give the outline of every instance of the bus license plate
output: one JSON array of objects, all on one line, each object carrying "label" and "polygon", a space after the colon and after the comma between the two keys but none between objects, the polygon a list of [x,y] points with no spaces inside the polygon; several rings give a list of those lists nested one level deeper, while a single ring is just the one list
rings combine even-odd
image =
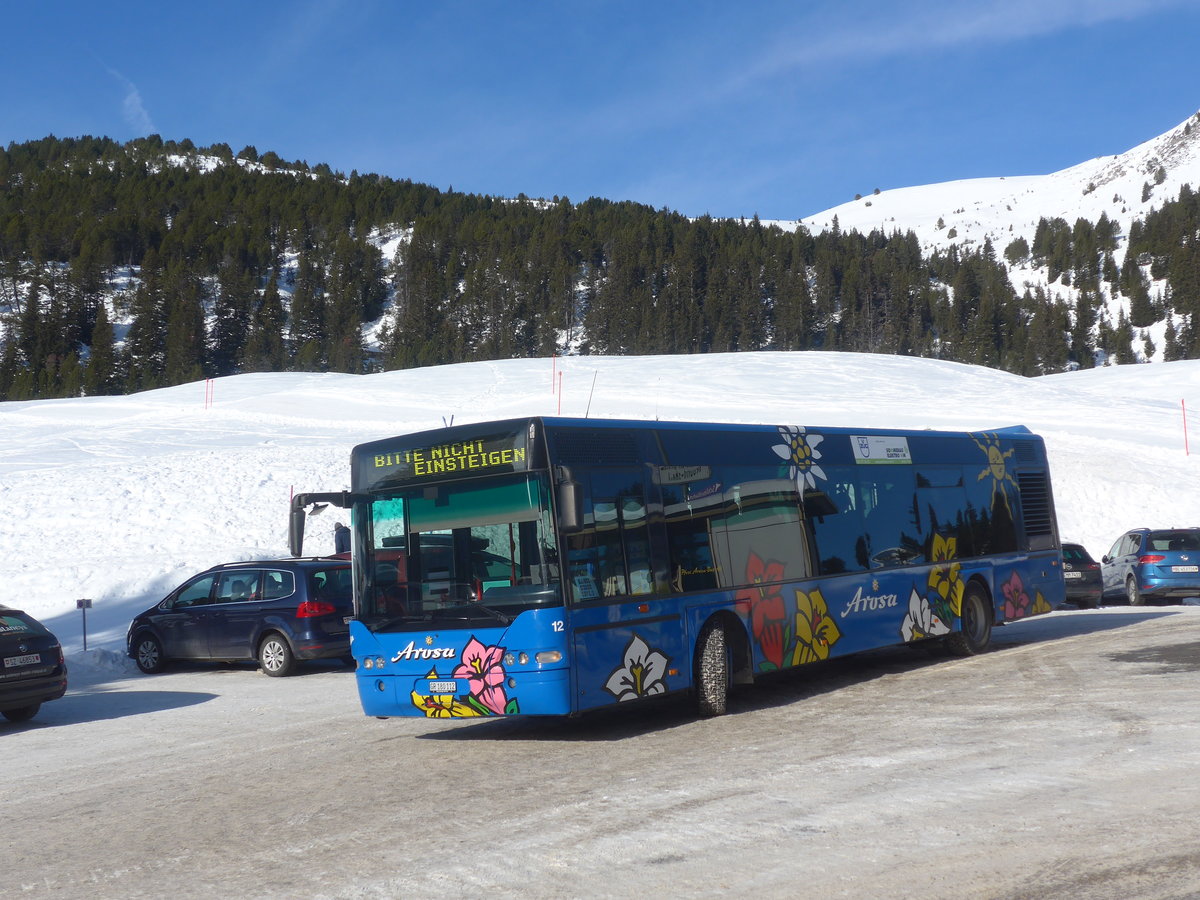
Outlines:
[{"label": "bus license plate", "polygon": [[4,666],[8,668],[20,666],[35,665],[41,662],[40,654],[30,654],[26,655],[4,658]]},{"label": "bus license plate", "polygon": [[1064,572],[1064,579],[1080,579],[1083,573],[1074,571],[1068,571]]},{"label": "bus license plate", "polygon": [[1172,572],[1177,573],[1195,573],[1200,572],[1200,566],[1194,565],[1177,565],[1172,567]]},{"label": "bus license plate", "polygon": [[428,684],[428,689],[431,694],[450,694],[457,693],[457,681],[433,681]]}]

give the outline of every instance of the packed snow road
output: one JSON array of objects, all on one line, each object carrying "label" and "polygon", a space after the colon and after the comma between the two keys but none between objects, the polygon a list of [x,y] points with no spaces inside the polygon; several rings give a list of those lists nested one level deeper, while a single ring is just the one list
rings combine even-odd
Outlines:
[{"label": "packed snow road", "polygon": [[993,651],[972,659],[933,658],[901,647],[781,676],[734,695],[728,717],[696,721],[683,701],[578,720],[513,720],[471,723],[362,717],[349,670],[326,668],[288,679],[268,679],[249,667],[190,667],[156,677],[108,674],[77,664],[71,692],[26,725],[0,725],[4,764],[1,895],[21,897],[546,897],[714,896],[1167,898],[1200,894],[1200,781],[1200,607],[1060,612],[997,630]]}]

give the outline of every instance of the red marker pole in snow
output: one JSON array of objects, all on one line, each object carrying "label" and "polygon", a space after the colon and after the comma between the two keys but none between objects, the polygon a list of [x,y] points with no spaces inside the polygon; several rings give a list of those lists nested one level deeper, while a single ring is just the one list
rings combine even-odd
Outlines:
[{"label": "red marker pole in snow", "polygon": [[1181,407],[1183,419],[1183,431],[1185,447],[1185,455],[1190,455],[1188,441],[1187,430],[1186,407],[1185,399],[1181,399]]}]

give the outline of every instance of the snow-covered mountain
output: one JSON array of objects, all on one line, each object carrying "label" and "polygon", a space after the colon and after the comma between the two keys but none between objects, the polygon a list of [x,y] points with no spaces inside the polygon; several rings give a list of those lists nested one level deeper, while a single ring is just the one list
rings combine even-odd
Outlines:
[{"label": "snow-covered mountain", "polygon": [[831,229],[835,220],[842,231],[914,231],[925,250],[944,249],[953,244],[973,249],[990,238],[998,256],[1012,240],[1023,236],[1031,245],[1040,218],[1062,218],[1071,226],[1078,217],[1095,223],[1103,214],[1120,225],[1122,240],[1128,233],[1130,223],[1178,196],[1181,186],[1200,187],[1200,111],[1171,130],[1118,155],[1092,159],[1051,174],[979,178],[881,191],[798,220],[813,233]]}]

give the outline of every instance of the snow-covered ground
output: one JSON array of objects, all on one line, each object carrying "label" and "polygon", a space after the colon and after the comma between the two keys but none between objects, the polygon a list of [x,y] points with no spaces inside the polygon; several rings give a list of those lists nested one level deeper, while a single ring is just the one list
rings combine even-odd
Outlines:
[{"label": "snow-covered ground", "polygon": [[[243,376],[197,384],[123,397],[0,404],[0,546],[4,549],[2,602],[20,604],[46,620],[67,644],[72,689],[24,725],[0,723],[9,783],[1,895],[83,898],[463,897],[794,896],[801,888],[824,897],[1196,897],[1200,839],[1189,767],[1200,749],[1199,608],[1060,611],[999,630],[993,654],[941,661],[899,647],[788,674],[735,694],[729,717],[697,720],[684,702],[574,720],[514,719],[481,723],[363,717],[349,669],[315,666],[293,679],[264,678],[251,666],[178,666],[162,676],[141,676],[121,654],[127,621],[196,569],[232,558],[284,554],[289,493],[347,488],[349,448],[360,441],[441,424],[531,414],[988,429],[1022,422],[1048,439],[1062,533],[1101,553],[1126,526],[1200,523],[1200,455],[1184,455],[1182,402],[1200,409],[1200,361],[1112,368],[1034,379],[954,363],[839,353],[759,353],[712,356],[511,360],[363,376],[295,374]],[[94,599],[84,653],[78,597]],[[330,531],[310,526],[311,550],[332,550]]]},{"label": "snow-covered ground", "polygon": [[[486,362],[359,376],[332,374],[250,374],[126,396],[0,403],[0,545],[4,550],[2,603],[23,607],[48,623],[79,662],[83,636],[78,598],[89,598],[87,663],[126,667],[120,655],[128,620],[195,571],[219,562],[287,555],[286,520],[291,492],[348,489],[350,448],[359,441],[455,423],[537,414],[817,425],[983,429],[1023,423],[1047,439],[1062,536],[1085,544],[1098,557],[1129,526],[1200,526],[1200,361],[1108,368],[1031,379],[956,363],[875,355],[763,352],[669,357],[584,357]],[[308,551],[332,552],[332,512],[326,524],[309,526]],[[1194,453],[1185,454],[1184,405],[1189,412]]]}]

